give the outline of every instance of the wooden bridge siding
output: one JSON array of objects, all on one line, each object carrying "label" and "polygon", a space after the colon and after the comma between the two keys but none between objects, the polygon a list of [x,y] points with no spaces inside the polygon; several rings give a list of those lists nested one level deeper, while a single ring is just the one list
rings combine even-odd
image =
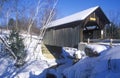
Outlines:
[{"label": "wooden bridge siding", "polygon": [[48,45],[57,46],[73,47],[74,47],[76,44],[77,46],[80,41],[80,33],[79,26],[77,26],[75,27],[64,28],[58,29],[49,29],[47,30],[45,35],[44,38],[44,44]]}]

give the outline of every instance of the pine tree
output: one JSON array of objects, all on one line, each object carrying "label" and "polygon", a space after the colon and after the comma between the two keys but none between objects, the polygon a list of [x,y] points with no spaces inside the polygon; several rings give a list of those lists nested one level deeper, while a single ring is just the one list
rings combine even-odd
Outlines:
[{"label": "pine tree", "polygon": [[13,51],[17,58],[17,61],[15,65],[18,66],[20,66],[24,64],[24,60],[27,54],[26,55],[25,47],[23,41],[23,40],[19,34],[19,32],[15,29],[13,29],[10,34],[8,40],[9,38],[9,45],[12,51]]}]

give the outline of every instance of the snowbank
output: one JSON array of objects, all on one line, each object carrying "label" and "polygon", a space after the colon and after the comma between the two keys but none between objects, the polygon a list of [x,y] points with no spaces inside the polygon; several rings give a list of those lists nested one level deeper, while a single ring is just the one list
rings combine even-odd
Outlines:
[{"label": "snowbank", "polygon": [[87,47],[91,49],[95,52],[95,51],[99,53],[107,49],[109,47],[107,47],[103,45],[91,44],[93,45],[89,44],[85,47]]},{"label": "snowbank", "polygon": [[[80,59],[82,55],[81,56],[82,52],[81,51],[74,49],[69,49],[63,52],[62,54],[64,58],[63,58],[59,60],[45,60],[45,59],[42,54],[41,49],[41,45],[38,46],[36,51],[34,51],[34,46],[37,42],[36,37],[35,35],[34,38],[31,39],[29,38],[25,40],[26,45],[30,44],[29,45],[27,50],[28,52],[28,56],[26,60],[26,64],[22,67],[20,68],[16,68],[14,65],[14,60],[8,56],[1,56],[0,59],[0,69],[1,67],[0,74],[0,78],[46,78],[46,73],[50,73],[56,75],[57,78],[62,78],[63,76],[63,75],[67,78],[120,78],[120,46],[116,45],[115,47],[111,48],[103,44],[104,45],[95,45],[97,44],[92,45],[88,45],[86,46],[90,48],[94,51],[96,51],[102,54],[98,57],[85,57],[80,60],[75,64],[73,66],[73,58],[68,58],[70,57],[74,57],[74,55],[75,53],[79,55]],[[2,46],[0,43],[0,48],[5,46]],[[1,49],[0,53],[2,51]],[[56,65],[55,67],[53,66]],[[58,64],[60,65],[57,65]]]},{"label": "snowbank", "polygon": [[92,48],[93,48],[98,51],[100,52],[103,51],[99,57],[87,57],[81,60],[73,66],[66,69],[65,69],[63,73],[66,77],[67,78],[119,78],[120,76],[120,46],[117,46],[110,49],[108,49],[103,45],[97,46],[99,45],[95,46],[87,45]]},{"label": "snowbank", "polygon": [[[25,37],[25,44],[29,46],[26,46],[27,54],[28,54],[27,56],[25,65],[19,68],[18,68],[14,66],[15,62],[14,59],[9,56],[1,54],[3,53],[2,50],[4,47],[0,42],[0,69],[1,67],[0,74],[0,78],[19,78],[17,77],[22,78],[34,78],[38,77],[41,78],[45,78],[46,74],[47,71],[45,70],[54,64],[56,64],[55,62],[57,61],[53,60],[48,60],[50,61],[45,60],[42,54],[41,49],[41,45],[39,44],[37,48],[35,49],[37,50],[34,50],[35,44],[36,44],[38,40],[37,39],[36,40],[37,36],[33,36],[35,37],[32,37],[32,39]],[[5,35],[0,35],[3,39],[7,34]],[[23,37],[26,35],[22,35]]]}]

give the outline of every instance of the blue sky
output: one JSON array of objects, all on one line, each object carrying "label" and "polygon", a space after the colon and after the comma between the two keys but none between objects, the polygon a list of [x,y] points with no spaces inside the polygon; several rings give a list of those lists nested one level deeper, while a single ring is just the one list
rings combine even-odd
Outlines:
[{"label": "blue sky", "polygon": [[[117,13],[119,12],[120,14],[120,0],[57,0],[59,1],[57,7],[57,18],[62,18],[66,16],[68,16],[72,14],[76,13],[89,8],[97,6],[100,6],[108,18],[108,19],[112,20],[109,18],[112,18],[110,17],[115,15],[113,13]],[[37,3],[35,3],[39,0],[20,0],[21,3],[20,6],[24,6],[28,8],[31,7],[35,7]],[[8,6],[7,7],[13,4],[9,3],[8,3],[4,6]],[[4,16],[2,14],[1,13],[0,17]],[[13,15],[9,16],[12,17],[13,17]],[[8,10],[8,8],[5,9]],[[109,14],[111,14],[111,13],[112,12],[112,15]],[[120,17],[119,20],[120,22]],[[4,12],[3,14],[5,14]]]},{"label": "blue sky", "polygon": [[62,18],[69,15],[73,14],[77,12],[79,12],[86,9],[96,6],[100,6],[104,12],[107,16],[109,19],[111,11],[112,13],[116,12],[120,12],[120,0],[59,0],[59,2],[57,6],[58,10],[58,18]]}]

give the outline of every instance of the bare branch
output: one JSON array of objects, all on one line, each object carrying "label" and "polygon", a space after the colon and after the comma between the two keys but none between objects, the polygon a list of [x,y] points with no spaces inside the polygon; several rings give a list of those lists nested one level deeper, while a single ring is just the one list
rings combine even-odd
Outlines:
[{"label": "bare branch", "polygon": [[30,34],[30,32],[32,25],[36,18],[38,14],[41,7],[40,5],[41,1],[39,0],[38,3],[36,10],[35,16],[34,16],[29,25],[28,30],[28,34]]},{"label": "bare branch", "polygon": [[42,43],[43,38],[45,34],[47,27],[49,26],[52,19],[54,15],[53,13],[55,8],[56,8],[56,6],[58,2],[58,0],[57,0],[53,6],[53,7],[49,14],[48,18],[44,23],[42,27],[42,30],[39,31],[41,31],[39,37],[38,35],[38,40],[33,50],[34,52],[36,50],[39,43]]},{"label": "bare branch", "polygon": [[17,58],[16,55],[14,53],[10,48],[10,47],[6,41],[0,36],[0,40],[4,43],[2,44],[5,44],[6,49],[11,53],[15,60],[16,62]]}]

